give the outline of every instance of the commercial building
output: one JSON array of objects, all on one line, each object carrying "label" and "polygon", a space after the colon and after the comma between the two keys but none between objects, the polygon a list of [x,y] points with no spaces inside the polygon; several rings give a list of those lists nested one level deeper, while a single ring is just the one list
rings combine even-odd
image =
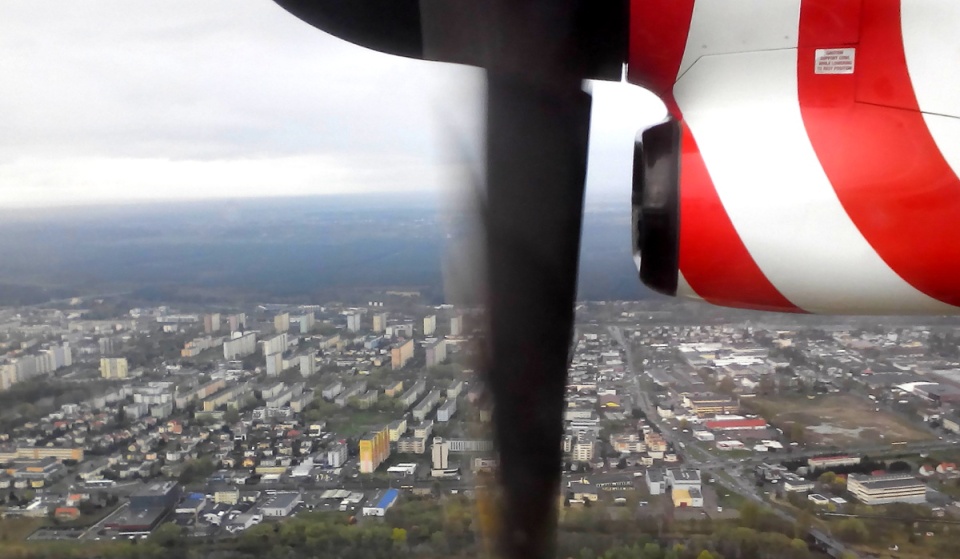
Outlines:
[{"label": "commercial building", "polygon": [[181,498],[181,488],[177,482],[173,481],[167,481],[165,482],[152,482],[145,487],[135,492],[130,495],[130,508],[136,510],[159,509],[171,510]]},{"label": "commercial building", "polygon": [[739,412],[740,408],[738,400],[723,396],[719,396],[714,394],[689,394],[683,396],[683,402],[684,406],[690,409],[699,417],[704,417],[710,415],[735,414]]},{"label": "commercial building", "polygon": [[264,517],[288,517],[292,512],[302,501],[302,494],[299,492],[278,492],[271,497],[261,508]]},{"label": "commercial building", "polygon": [[399,496],[398,490],[394,489],[389,489],[378,495],[372,500],[373,506],[364,506],[362,509],[362,516],[375,516],[384,517],[386,511],[395,504]]},{"label": "commercial building", "polygon": [[699,470],[683,468],[671,468],[666,470],[664,477],[668,486],[672,489],[682,488],[685,489],[695,488],[699,490],[702,486],[700,471]]},{"label": "commercial building", "polygon": [[899,502],[904,503],[918,504],[926,502],[926,485],[909,474],[898,474],[875,476],[856,474],[850,474],[847,479],[847,490],[861,502],[868,505],[879,505]]},{"label": "commercial building", "polygon": [[439,422],[448,422],[456,412],[457,408],[457,403],[456,399],[449,399],[437,409],[436,420]]},{"label": "commercial building", "polygon": [[424,336],[429,336],[433,335],[436,331],[436,327],[437,321],[436,315],[432,315],[424,317],[423,322],[423,332]]},{"label": "commercial building", "polygon": [[861,462],[861,458],[857,456],[841,455],[836,456],[816,457],[807,459],[808,468],[816,470],[820,469],[820,470],[834,467],[856,465]]},{"label": "commercial building", "polygon": [[256,344],[257,342],[256,333],[250,332],[244,334],[236,330],[232,335],[233,337],[229,340],[224,342],[223,349],[224,359],[229,360],[233,360],[251,355],[256,352]]},{"label": "commercial building", "polygon": [[788,492],[797,492],[801,493],[810,491],[814,489],[815,485],[812,481],[807,480],[793,473],[785,473],[781,475],[782,479],[784,490]]},{"label": "commercial building", "polygon": [[391,364],[393,369],[395,370],[403,368],[413,357],[414,351],[414,343],[412,339],[409,339],[394,346],[391,350]]},{"label": "commercial building", "polygon": [[389,433],[388,429],[385,425],[382,429],[369,432],[361,438],[359,442],[360,460],[360,473],[373,473],[390,455]]},{"label": "commercial building", "polygon": [[100,359],[100,371],[102,378],[109,379],[124,379],[128,377],[129,373],[128,366],[128,362],[126,358],[118,357],[105,357]]},{"label": "commercial building", "polygon": [[425,349],[426,357],[426,367],[434,367],[446,361],[446,341],[441,339],[428,344]]},{"label": "commercial building", "polygon": [[673,502],[675,508],[703,508],[703,497],[701,491],[695,488],[678,488],[676,489],[672,489],[671,495]]}]

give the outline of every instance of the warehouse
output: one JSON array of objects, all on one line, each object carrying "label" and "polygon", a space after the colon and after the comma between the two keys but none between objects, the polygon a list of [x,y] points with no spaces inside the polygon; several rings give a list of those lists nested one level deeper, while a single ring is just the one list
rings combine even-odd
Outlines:
[{"label": "warehouse", "polygon": [[302,502],[302,497],[300,492],[278,492],[265,503],[262,507],[262,513],[264,517],[285,517],[290,515],[297,505]]},{"label": "warehouse", "polygon": [[384,517],[386,511],[395,504],[399,494],[398,490],[394,489],[389,489],[372,501],[376,503],[373,506],[363,507],[362,512],[363,516],[377,516]]}]

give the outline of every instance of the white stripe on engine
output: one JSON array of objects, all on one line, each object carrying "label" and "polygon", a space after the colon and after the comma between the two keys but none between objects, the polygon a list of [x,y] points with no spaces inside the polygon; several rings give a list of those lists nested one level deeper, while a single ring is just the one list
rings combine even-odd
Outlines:
[{"label": "white stripe on engine", "polygon": [[696,0],[693,11],[685,49],[679,72],[680,77],[702,56],[741,52],[791,48],[795,48],[798,40],[800,9],[801,0]]},{"label": "white stripe on engine", "polygon": [[960,117],[960,63],[960,33],[956,32],[960,20],[960,3],[955,0],[901,0],[901,21],[904,51],[908,70],[917,100],[931,135],[941,153],[956,175],[960,176],[960,119],[942,116]]},{"label": "white stripe on engine", "polygon": [[764,274],[785,297],[800,308],[812,312],[835,313],[928,313],[949,312],[955,309],[916,290],[890,269],[869,245],[844,210],[818,160],[805,129],[798,101],[796,49],[789,49],[705,57],[696,62],[678,82],[674,91],[677,103],[698,144],[720,198],[744,244]]}]

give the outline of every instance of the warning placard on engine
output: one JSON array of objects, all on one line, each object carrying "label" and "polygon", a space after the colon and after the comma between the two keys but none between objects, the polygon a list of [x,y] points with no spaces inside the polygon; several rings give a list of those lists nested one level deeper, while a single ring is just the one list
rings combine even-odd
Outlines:
[{"label": "warning placard on engine", "polygon": [[815,54],[815,74],[850,74],[854,73],[855,57],[856,48],[843,48],[841,49],[816,49]]}]

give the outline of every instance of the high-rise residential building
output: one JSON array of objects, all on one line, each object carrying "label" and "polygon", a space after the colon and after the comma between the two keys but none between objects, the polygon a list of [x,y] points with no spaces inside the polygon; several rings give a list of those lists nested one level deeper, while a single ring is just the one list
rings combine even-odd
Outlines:
[{"label": "high-rise residential building", "polygon": [[288,331],[290,327],[290,317],[289,313],[283,313],[275,316],[274,319],[274,328],[277,333],[284,333]]},{"label": "high-rise residential building", "polygon": [[372,473],[390,456],[389,431],[388,426],[384,426],[378,430],[369,432],[361,438],[359,442],[360,462],[360,473]]},{"label": "high-rise residential building", "polygon": [[396,370],[402,368],[412,359],[414,351],[414,341],[411,339],[396,345],[391,349],[391,361],[392,369]]},{"label": "high-rise residential building", "polygon": [[279,375],[283,368],[282,364],[283,360],[281,353],[273,353],[265,355],[266,367],[266,372],[268,376],[275,376]]},{"label": "high-rise residential building", "polygon": [[436,417],[438,422],[448,422],[456,412],[456,399],[448,399],[445,403],[438,408]]},{"label": "high-rise residential building", "polygon": [[239,331],[245,329],[246,322],[246,318],[245,313],[239,313],[228,316],[228,325],[231,333]]},{"label": "high-rise residential building", "polygon": [[361,328],[361,314],[354,312],[346,314],[347,324],[347,329],[352,332],[358,332]]},{"label": "high-rise residential building", "polygon": [[317,369],[316,364],[315,355],[312,351],[304,355],[299,356],[299,368],[301,376],[308,377],[316,373]]},{"label": "high-rise residential building", "polygon": [[449,444],[439,437],[434,437],[432,445],[432,468],[435,470],[443,470],[449,468]]},{"label": "high-rise residential building", "polygon": [[115,354],[116,348],[116,343],[115,339],[111,337],[106,336],[100,338],[98,342],[100,354],[104,356],[110,356]]},{"label": "high-rise residential building", "polygon": [[596,443],[596,438],[590,435],[577,437],[576,443],[573,445],[572,454],[572,460],[580,462],[588,462],[594,459]]},{"label": "high-rise residential building", "polygon": [[440,339],[426,346],[426,367],[433,367],[443,363],[446,359],[446,340]]},{"label": "high-rise residential building", "polygon": [[313,328],[316,322],[315,315],[311,312],[307,313],[297,318],[297,322],[299,325],[299,330],[301,335],[305,335],[309,333]]},{"label": "high-rise residential building", "polygon": [[423,330],[424,336],[429,336],[433,335],[436,331],[437,318],[436,315],[426,316],[423,320]]},{"label": "high-rise residential building", "polygon": [[218,313],[212,313],[203,315],[204,331],[206,333],[211,333],[218,332],[221,327],[221,315]]},{"label": "high-rise residential building", "polygon": [[286,334],[282,333],[267,340],[262,341],[262,351],[264,355],[269,355],[275,353],[281,353],[287,350],[288,339]]},{"label": "high-rise residential building", "polygon": [[387,319],[387,313],[377,313],[372,316],[372,331],[376,333],[380,333],[385,331],[386,327]]},{"label": "high-rise residential building", "polygon": [[235,332],[232,339],[224,342],[223,347],[224,359],[229,360],[237,359],[251,355],[256,352],[256,333],[252,332],[242,334],[239,332]]},{"label": "high-rise residential building", "polygon": [[128,368],[128,362],[126,358],[118,357],[113,357],[111,358],[101,358],[100,363],[100,370],[102,378],[109,379],[120,379],[127,378],[129,373]]},{"label": "high-rise residential building", "polygon": [[450,318],[450,336],[461,336],[463,332],[463,319],[462,315],[458,315]]}]

